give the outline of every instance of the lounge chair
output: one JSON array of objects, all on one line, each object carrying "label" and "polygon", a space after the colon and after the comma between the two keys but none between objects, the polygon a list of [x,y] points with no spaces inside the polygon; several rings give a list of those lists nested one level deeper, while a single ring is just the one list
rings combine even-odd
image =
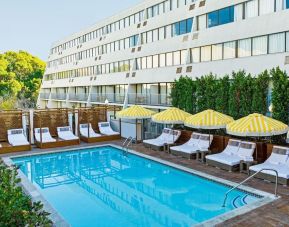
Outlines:
[{"label": "lounge chair", "polygon": [[66,141],[77,140],[79,140],[79,138],[73,134],[72,129],[70,126],[66,126],[64,127],[57,127],[57,133],[59,138]]},{"label": "lounge chair", "polygon": [[166,145],[173,145],[179,138],[181,134],[181,132],[177,130],[173,130],[166,128],[165,128],[160,136],[154,139],[146,140],[143,141],[143,144],[147,147],[149,147],[155,150],[162,150],[162,148]]},{"label": "lounge chair", "polygon": [[15,146],[24,146],[29,145],[29,142],[28,142],[23,129],[11,129],[7,131],[8,135],[8,141],[10,145]]},{"label": "lounge chair", "polygon": [[197,133],[193,132],[195,133],[192,133],[190,140],[186,142],[186,143],[179,146],[174,146],[170,148],[171,153],[177,155],[179,155],[186,158],[191,159],[196,153],[200,148],[199,146],[200,138],[202,134]]},{"label": "lounge chair", "polygon": [[111,127],[109,122],[102,122],[98,123],[100,133],[104,135],[110,136],[115,135],[119,135],[119,132],[117,132],[113,131]]},{"label": "lounge chair", "polygon": [[90,123],[88,124],[80,124],[80,135],[86,138],[92,138],[101,137],[101,134],[95,133],[95,132],[92,127]]},{"label": "lounge chair", "polygon": [[[35,138],[37,142],[42,143],[51,143],[56,142],[56,139],[52,138],[51,133],[50,135],[49,128],[47,127],[43,128],[41,128],[41,131],[42,135],[40,135],[40,128],[35,128],[34,131]],[[42,137],[42,141],[41,139]]]},{"label": "lounge chair", "polygon": [[206,160],[207,164],[231,171],[235,171],[239,169],[241,160],[242,161],[249,161],[254,160],[252,156],[256,147],[256,144],[254,143],[230,139],[228,144],[226,148],[223,152],[218,154],[208,155],[206,156]]},{"label": "lounge chair", "polygon": [[[270,156],[264,163],[252,166],[249,169],[250,173],[252,174],[261,170],[262,169],[273,169],[277,171],[278,173],[278,182],[281,184],[288,185],[289,183],[289,148],[287,147],[274,146],[272,152]],[[257,178],[259,178],[273,182],[277,181],[276,180],[276,175],[275,171],[269,170],[264,170],[256,175]]]}]

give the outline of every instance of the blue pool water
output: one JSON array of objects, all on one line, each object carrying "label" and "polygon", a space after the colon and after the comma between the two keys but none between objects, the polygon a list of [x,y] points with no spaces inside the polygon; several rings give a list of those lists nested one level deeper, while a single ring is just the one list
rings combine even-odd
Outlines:
[{"label": "blue pool water", "polygon": [[202,222],[257,200],[258,198],[237,190],[231,193],[228,199],[226,208],[222,207],[224,194],[229,188],[221,184],[206,179],[132,154],[123,155],[122,151],[113,147],[106,146],[94,148],[58,153],[16,158],[12,159],[27,177],[39,190],[48,201],[64,218],[70,224],[77,227],[102,226],[126,227],[133,226],[190,226]]}]

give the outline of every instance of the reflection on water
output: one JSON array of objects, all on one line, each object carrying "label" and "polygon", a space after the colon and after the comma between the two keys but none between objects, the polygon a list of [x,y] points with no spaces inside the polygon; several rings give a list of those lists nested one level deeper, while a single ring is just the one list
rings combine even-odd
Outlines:
[{"label": "reflection on water", "polygon": [[[120,150],[110,147],[103,147],[70,152],[20,158],[14,160],[25,174],[40,190],[46,198],[63,216],[73,226],[119,226],[189,226],[208,219],[233,209],[233,203],[224,209],[221,206],[224,194],[228,188],[212,182],[134,155],[123,155]],[[227,201],[239,201],[235,198],[243,198],[236,204],[240,206],[257,199],[236,190]]]}]

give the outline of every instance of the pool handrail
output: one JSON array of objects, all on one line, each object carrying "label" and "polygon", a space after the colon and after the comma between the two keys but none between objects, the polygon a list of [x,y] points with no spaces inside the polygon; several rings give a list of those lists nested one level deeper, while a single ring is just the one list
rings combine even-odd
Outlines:
[{"label": "pool handrail", "polygon": [[237,185],[226,192],[225,195],[222,207],[225,207],[226,205],[227,198],[229,193],[230,193],[234,190],[238,188],[252,178],[259,173],[265,170],[265,171],[268,170],[266,171],[271,171],[275,172],[276,177],[275,184],[275,189],[274,193],[275,197],[279,197],[277,196],[278,190],[278,172],[274,169],[266,168],[264,168],[256,172],[247,178]]}]

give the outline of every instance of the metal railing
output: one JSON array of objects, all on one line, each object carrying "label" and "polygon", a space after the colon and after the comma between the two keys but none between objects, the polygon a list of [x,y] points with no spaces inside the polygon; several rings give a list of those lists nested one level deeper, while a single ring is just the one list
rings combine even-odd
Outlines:
[{"label": "metal railing", "polygon": [[131,137],[126,138],[126,139],[122,145],[122,150],[126,153],[128,153],[128,147],[132,145],[135,140],[136,142],[136,139],[130,136]]},{"label": "metal railing", "polygon": [[225,207],[226,206],[226,202],[229,194],[230,193],[238,188],[249,180],[253,178],[254,176],[263,171],[271,171],[275,172],[276,177],[275,182],[275,192],[274,190],[275,197],[277,197],[278,189],[278,172],[274,169],[266,168],[264,168],[258,171],[253,174],[237,185],[225,193],[225,196],[222,207]]},{"label": "metal railing", "polygon": [[51,99],[60,100],[66,100],[66,98],[67,94],[65,93],[52,93],[51,95]]},{"label": "metal railing", "polygon": [[88,94],[86,93],[79,93],[73,94],[75,93],[70,93],[68,97],[69,97],[68,99],[72,101],[87,101],[88,99]]}]

